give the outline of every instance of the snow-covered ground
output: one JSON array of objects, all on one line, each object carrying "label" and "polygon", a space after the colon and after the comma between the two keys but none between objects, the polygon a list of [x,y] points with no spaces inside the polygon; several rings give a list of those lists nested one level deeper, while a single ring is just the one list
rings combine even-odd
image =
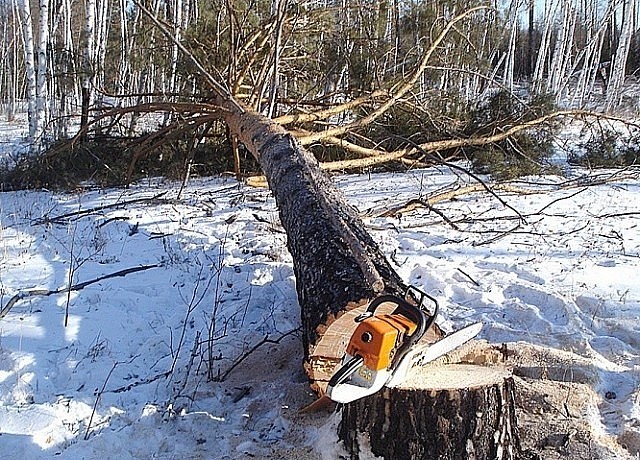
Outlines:
[{"label": "snow-covered ground", "polygon": [[[7,315],[0,319],[0,458],[143,459],[338,458],[340,446],[330,446],[332,421],[326,414],[303,416],[297,410],[313,400],[301,364],[299,313],[291,262],[273,198],[267,190],[245,186],[228,178],[195,180],[178,196],[179,184],[157,180],[140,183],[128,189],[91,190],[66,194],[35,191],[0,193],[0,309]],[[592,413],[580,414],[611,439],[640,440],[639,344],[640,338],[640,178],[629,173],[601,173],[602,185],[591,185],[588,176],[577,170],[571,178],[543,177],[511,185],[540,193],[528,194],[505,190],[497,192],[506,205],[487,192],[470,193],[434,204],[437,212],[423,208],[381,218],[380,212],[412,199],[431,196],[465,182],[449,171],[435,168],[407,173],[339,176],[334,180],[364,216],[370,231],[405,280],[439,298],[442,308],[439,324],[450,330],[481,319],[486,324],[480,337],[495,343],[522,341],[571,351],[590,360],[599,373],[593,388],[602,401]],[[70,293],[46,293],[91,281],[96,281]],[[640,444],[628,443],[628,457],[633,458]],[[31,294],[7,308],[19,293]]]}]

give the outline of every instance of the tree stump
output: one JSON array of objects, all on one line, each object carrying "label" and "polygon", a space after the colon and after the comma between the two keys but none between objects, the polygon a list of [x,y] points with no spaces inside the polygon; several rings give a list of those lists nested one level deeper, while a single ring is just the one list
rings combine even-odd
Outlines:
[{"label": "tree stump", "polygon": [[454,460],[461,459],[519,459],[520,445],[517,429],[514,390],[514,382],[509,372],[501,368],[462,364],[436,367],[430,366],[415,371],[401,387],[384,389],[375,395],[344,405],[339,430],[339,435],[352,459],[358,459],[363,451],[370,449],[371,453],[389,460],[404,459]]}]

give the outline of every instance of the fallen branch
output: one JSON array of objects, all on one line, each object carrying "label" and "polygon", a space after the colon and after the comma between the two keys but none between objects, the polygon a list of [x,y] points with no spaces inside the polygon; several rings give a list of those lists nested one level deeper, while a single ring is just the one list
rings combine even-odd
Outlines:
[{"label": "fallen branch", "polygon": [[98,393],[96,394],[96,398],[93,407],[87,426],[84,436],[84,440],[89,440],[90,431],[94,416],[96,412],[98,404],[109,380],[112,374],[120,362],[115,362],[106,377],[102,387]]},{"label": "fallen branch", "polygon": [[[116,107],[102,112],[96,116],[76,133],[72,138],[49,150],[44,154],[44,158],[51,158],[66,149],[76,144],[79,140],[83,139],[94,126],[98,126],[102,120],[109,119],[116,117],[121,117],[127,114],[138,113],[154,113],[158,112],[179,113],[185,116],[189,114],[197,119],[204,119],[203,123],[212,117],[220,114],[221,108],[211,104],[199,102],[149,102],[127,107]],[[112,97],[120,97],[116,95]]]},{"label": "fallen branch", "polygon": [[[478,183],[458,188],[437,194],[427,198],[413,198],[404,203],[392,207],[387,209],[378,211],[369,214],[370,217],[392,217],[402,213],[410,212],[421,207],[431,207],[437,203],[455,198],[460,196],[487,190],[487,185]],[[517,187],[506,184],[496,184],[491,186],[492,190],[504,191],[521,194],[532,194],[543,193],[542,191],[530,190]]]},{"label": "fallen branch", "polygon": [[82,210],[75,211],[53,217],[48,217],[46,216],[35,220],[33,224],[38,225],[54,223],[62,221],[71,217],[83,216],[95,213],[107,209],[122,207],[127,205],[145,202],[153,203],[159,201],[161,197],[168,192],[165,191],[148,198],[139,198],[127,200]]},{"label": "fallen branch", "polygon": [[305,123],[323,120],[356,108],[388,93],[384,92],[386,91],[378,90],[369,95],[360,97],[342,104],[337,105],[326,109],[313,112],[284,115],[273,119],[273,121],[281,125],[285,125],[295,123]]},{"label": "fallen branch", "polygon": [[[173,373],[170,369],[169,371],[164,372],[148,378],[133,382],[133,383],[111,390],[106,391],[109,393],[122,393],[130,390],[138,386],[149,384],[154,382],[162,378],[166,378]],[[104,387],[103,390],[104,393]]]},{"label": "fallen branch", "polygon": [[0,319],[5,317],[16,303],[24,299],[37,296],[48,296],[82,290],[88,286],[107,279],[118,277],[123,277],[129,274],[163,266],[161,264],[155,264],[151,265],[146,265],[124,269],[116,272],[105,275],[64,288],[49,290],[40,289],[20,292],[12,297],[5,306],[0,309]]},{"label": "fallen branch", "polygon": [[412,143],[412,147],[405,148],[390,152],[378,149],[370,149],[343,141],[337,137],[340,133],[335,133],[330,130],[304,137],[298,140],[303,144],[308,144],[307,140],[319,141],[326,144],[339,146],[349,151],[365,158],[322,163],[322,168],[327,171],[339,171],[343,170],[367,168],[399,160],[419,152],[426,153],[467,147],[488,145],[502,141],[519,133],[545,124],[559,118],[572,117],[592,117],[622,122],[631,126],[639,126],[635,123],[618,117],[582,110],[560,110],[511,127],[505,130],[490,135],[432,141],[419,144]]}]

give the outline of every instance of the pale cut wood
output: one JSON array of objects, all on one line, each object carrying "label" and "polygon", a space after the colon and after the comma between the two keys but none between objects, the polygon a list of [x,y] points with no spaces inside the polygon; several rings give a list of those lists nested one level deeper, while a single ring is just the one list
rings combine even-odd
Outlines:
[{"label": "pale cut wood", "polygon": [[438,365],[436,364],[432,366],[423,366],[417,367],[410,371],[404,383],[397,388],[412,390],[434,390],[432,391],[471,389],[492,385],[499,384],[507,378],[511,377],[512,373],[502,366],[495,366],[491,367],[468,364],[460,364]]}]

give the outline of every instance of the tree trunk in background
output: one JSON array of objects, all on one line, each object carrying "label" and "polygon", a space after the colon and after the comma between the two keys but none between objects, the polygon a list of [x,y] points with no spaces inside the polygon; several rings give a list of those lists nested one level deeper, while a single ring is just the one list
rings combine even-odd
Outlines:
[{"label": "tree trunk in background", "polygon": [[8,20],[8,24],[11,36],[10,45],[7,50],[8,56],[7,55],[8,65],[5,70],[7,74],[7,101],[6,116],[8,122],[12,122],[15,118],[16,106],[19,82],[21,81],[19,74],[18,44],[19,42],[19,16],[15,2],[11,2],[10,6],[6,4],[7,10],[11,9],[10,20]]},{"label": "tree trunk in background", "polygon": [[36,101],[37,94],[36,87],[37,83],[36,78],[36,70],[34,44],[33,24],[29,0],[19,0],[19,5],[22,16],[21,20],[23,32],[24,46],[24,63],[26,72],[27,82],[26,92],[28,107],[29,133],[30,143],[33,143],[39,136],[38,128],[41,124],[37,118]]},{"label": "tree trunk in background", "polygon": [[83,78],[82,82],[81,105],[81,128],[85,128],[89,120],[89,110],[92,100],[92,95],[94,83],[95,25],[96,5],[95,0],[86,0],[85,33],[84,61],[82,68]]},{"label": "tree trunk in background", "polygon": [[48,57],[47,48],[49,41],[49,0],[39,0],[39,16],[37,55],[36,99],[36,117],[38,125],[37,128],[37,137],[42,136],[47,117],[47,108],[48,98],[47,83]]},{"label": "tree trunk in background", "polygon": [[[337,189],[312,155],[297,143],[293,136],[267,118],[243,108],[233,101],[221,97],[215,102],[223,108],[222,114],[231,132],[235,133],[260,163],[278,205],[282,224],[287,234],[287,245],[292,257],[301,312],[305,360],[309,358],[314,347],[331,321],[351,307],[362,305],[380,293],[403,294],[404,284],[366,230],[356,211]],[[364,432],[376,455],[383,455],[385,459],[436,458],[516,459],[520,454],[513,397],[513,383],[506,374],[500,374],[494,380],[474,380],[460,388],[438,383],[435,387],[412,380],[407,387],[388,389],[346,406],[341,427],[341,436],[354,459],[359,458],[359,432]],[[469,373],[465,367],[453,381],[463,381],[461,376]],[[467,456],[447,456],[467,451]]]},{"label": "tree trunk in background", "polygon": [[541,41],[536,60],[535,68],[532,80],[534,91],[538,93],[542,93],[546,91],[544,77],[548,69],[548,63],[551,58],[551,50],[553,34],[555,26],[554,20],[559,2],[556,0],[551,0],[551,4],[545,3],[544,15],[545,19],[541,37]]},{"label": "tree trunk in background", "polygon": [[620,36],[617,41],[617,45],[611,67],[610,75],[606,91],[606,110],[610,110],[616,106],[622,99],[622,91],[626,74],[626,65],[629,53],[631,42],[631,38],[633,31],[632,26],[634,21],[632,17],[629,17],[629,12],[632,11],[632,1],[626,0],[623,5],[621,14],[622,28]]},{"label": "tree trunk in background", "polygon": [[529,4],[528,13],[527,53],[526,60],[526,75],[530,78],[533,73],[534,51],[535,53],[534,44],[534,20],[535,4],[535,0],[530,0]]}]

